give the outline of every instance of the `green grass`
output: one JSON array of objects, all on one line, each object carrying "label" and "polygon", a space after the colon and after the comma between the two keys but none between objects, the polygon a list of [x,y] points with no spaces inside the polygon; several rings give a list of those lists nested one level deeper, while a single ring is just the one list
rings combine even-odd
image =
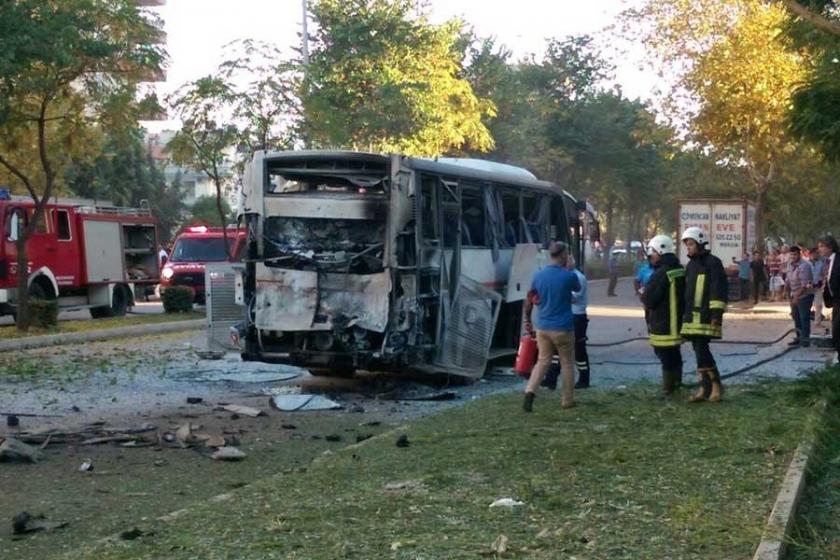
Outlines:
[{"label": "green grass", "polygon": [[[305,471],[276,475],[255,483],[224,504],[198,504],[187,515],[168,523],[139,523],[156,534],[137,540],[94,545],[76,552],[75,557],[106,559],[165,558],[169,559],[472,558],[491,554],[491,544],[504,534],[508,541],[505,557],[547,559],[561,558],[614,559],[665,558],[698,559],[751,558],[786,466],[801,437],[816,398],[804,384],[778,383],[730,389],[723,405],[659,401],[654,386],[642,383],[624,391],[588,391],[579,395],[577,409],[561,410],[557,397],[542,393],[531,416],[521,412],[519,395],[492,396],[420,421],[404,430],[412,444],[407,448],[395,447],[396,433],[322,458]],[[524,501],[526,505],[512,509],[487,507],[502,496]],[[404,489],[387,489],[387,484],[405,482]]]},{"label": "green grass", "polygon": [[836,406],[840,400],[840,371],[835,369],[821,375],[822,392],[835,405],[828,409],[825,421],[818,434],[817,444],[808,475],[807,485],[797,512],[796,524],[792,533],[789,552],[787,558],[791,560],[821,560],[840,557],[840,409]]},{"label": "green grass", "polygon": [[0,327],[0,339],[15,339],[33,336],[86,332],[130,326],[162,323],[178,321],[201,319],[205,317],[204,312],[197,311],[187,313],[167,314],[139,314],[116,318],[90,319],[60,321],[56,327],[47,329],[33,327],[27,332],[18,331],[14,325]]}]

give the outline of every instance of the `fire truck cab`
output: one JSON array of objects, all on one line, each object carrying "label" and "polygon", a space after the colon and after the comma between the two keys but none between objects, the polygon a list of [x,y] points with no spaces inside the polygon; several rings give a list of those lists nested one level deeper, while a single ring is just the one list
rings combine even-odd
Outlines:
[{"label": "fire truck cab", "polygon": [[[225,249],[223,228],[196,225],[188,227],[177,236],[168,259],[161,272],[160,285],[162,291],[171,286],[188,286],[194,291],[194,302],[201,304],[205,303],[205,266],[210,263],[229,262],[228,253]],[[227,237],[232,261],[239,261],[246,237],[245,231],[230,225],[227,229]]]},{"label": "fire truck cab", "polygon": [[[26,269],[29,297],[57,300],[60,309],[75,309],[88,308],[94,318],[124,315],[134,303],[135,289],[145,284],[156,284],[159,276],[157,222],[148,208],[122,208],[105,201],[54,198],[49,201],[37,230],[31,234],[26,245],[28,264]],[[18,284],[17,241],[34,214],[35,205],[31,198],[11,195],[0,188],[0,315],[13,314],[16,307]]]}]

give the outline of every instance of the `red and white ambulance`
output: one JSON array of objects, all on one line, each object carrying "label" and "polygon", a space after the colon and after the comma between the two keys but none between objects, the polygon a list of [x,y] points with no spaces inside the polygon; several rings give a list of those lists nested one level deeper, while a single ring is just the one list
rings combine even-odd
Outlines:
[{"label": "red and white ambulance", "polygon": [[227,231],[228,244],[230,248],[230,259],[225,248],[223,228],[194,225],[186,228],[176,237],[167,261],[162,269],[160,281],[161,292],[171,286],[187,286],[193,290],[195,303],[203,304],[205,300],[205,266],[210,263],[235,262],[240,260],[246,237],[245,231],[229,225]]},{"label": "red and white ambulance", "polygon": [[[28,269],[26,275],[30,297],[57,300],[60,309],[88,308],[94,318],[124,315],[135,302],[135,292],[157,283],[159,275],[157,222],[148,207],[136,208],[117,207],[108,202],[91,200],[53,198],[48,203],[38,228],[27,241]],[[0,188],[0,311],[0,315],[15,313],[18,287],[17,240],[34,215],[35,205],[31,198],[11,195]]]}]

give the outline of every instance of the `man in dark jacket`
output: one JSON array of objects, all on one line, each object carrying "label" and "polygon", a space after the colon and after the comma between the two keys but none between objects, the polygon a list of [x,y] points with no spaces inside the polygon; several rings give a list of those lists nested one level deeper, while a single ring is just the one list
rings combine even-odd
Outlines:
[{"label": "man in dark jacket", "polygon": [[650,240],[647,246],[649,258],[654,270],[653,274],[642,291],[641,298],[646,310],[650,342],[662,365],[662,389],[665,396],[671,395],[682,383],[683,363],[680,348],[682,341],[680,333],[684,308],[685,286],[685,271],[675,254],[675,242],[667,235],[657,235]]},{"label": "man in dark jacket", "polygon": [[827,308],[832,308],[832,342],[837,355],[832,363],[837,364],[840,357],[840,260],[838,256],[840,248],[836,239],[830,235],[826,235],[818,240],[818,250],[825,263],[826,273],[823,290],[824,303]]},{"label": "man in dark jacket", "polygon": [[723,391],[720,375],[710,348],[711,339],[722,339],[722,320],[727,304],[728,289],[726,273],[720,260],[707,250],[708,236],[699,227],[689,227],[681,236],[690,260],[686,268],[685,289],[685,306],[681,331],[682,336],[691,341],[697,359],[697,371],[700,382],[699,390],[689,398],[690,402],[698,402],[706,400],[717,403],[722,399]]}]

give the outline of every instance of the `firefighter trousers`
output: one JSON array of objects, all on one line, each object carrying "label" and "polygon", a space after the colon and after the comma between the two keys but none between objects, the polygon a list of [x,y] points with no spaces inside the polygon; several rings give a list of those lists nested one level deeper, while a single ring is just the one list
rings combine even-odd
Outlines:
[{"label": "firefighter trousers", "polygon": [[575,314],[573,317],[575,339],[574,344],[574,355],[575,363],[578,373],[578,383],[583,386],[588,386],[590,382],[590,366],[587,348],[587,332],[589,320],[587,314]]},{"label": "firefighter trousers", "polygon": [[698,369],[712,368],[716,368],[716,363],[710,349],[711,337],[697,336],[693,336],[690,338],[696,358],[697,366]]},{"label": "firefighter trousers", "polygon": [[654,347],[654,351],[661,363],[663,371],[675,374],[682,371],[683,363],[680,346],[663,347]]}]

